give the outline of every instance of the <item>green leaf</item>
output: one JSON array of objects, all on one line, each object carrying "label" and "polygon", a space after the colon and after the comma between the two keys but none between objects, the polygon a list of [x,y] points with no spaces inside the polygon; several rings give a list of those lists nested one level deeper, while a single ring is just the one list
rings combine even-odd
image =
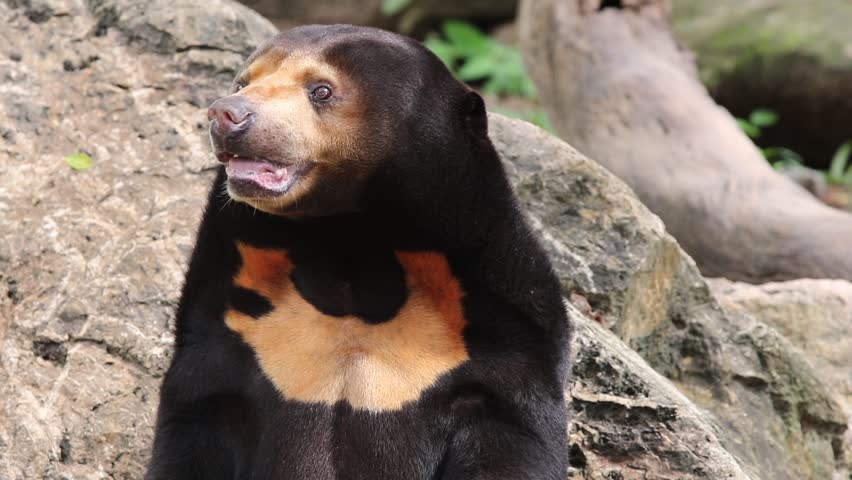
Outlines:
[{"label": "green leaf", "polygon": [[525,77],[521,83],[520,92],[521,96],[526,98],[533,99],[537,98],[538,94],[536,87],[533,81],[529,77]]},{"label": "green leaf", "polygon": [[467,60],[457,72],[458,77],[464,81],[470,81],[482,79],[491,76],[495,71],[498,66],[494,57],[490,56],[475,56]]},{"label": "green leaf", "polygon": [[505,45],[487,36],[472,24],[461,21],[445,21],[442,28],[446,41],[432,34],[423,43],[438,56],[461,81],[483,81],[482,92],[499,96],[512,95],[531,98],[537,97],[535,86],[527,74],[520,50],[516,47]]},{"label": "green leaf", "polygon": [[798,166],[803,166],[804,162],[801,156],[796,152],[790,149],[783,147],[769,147],[762,150],[764,157],[777,169],[783,169]]},{"label": "green leaf", "polygon": [[530,112],[529,121],[535,125],[547,131],[552,134],[556,135],[556,131],[555,128],[546,112],[542,110],[537,110]]},{"label": "green leaf", "polygon": [[489,110],[503,115],[507,117],[519,119],[533,124],[555,135],[555,130],[549,118],[545,112],[541,110],[535,110],[525,113],[513,109],[501,107],[495,107]]},{"label": "green leaf", "polygon": [[835,154],[831,162],[828,174],[828,179],[834,182],[843,183],[846,179],[846,177],[852,175],[852,167],[846,168],[849,164],[850,155],[852,155],[852,140],[842,145]]},{"label": "green leaf", "polygon": [[381,13],[386,16],[392,16],[400,12],[410,5],[412,0],[383,0],[381,6]]},{"label": "green leaf", "polygon": [[446,21],[443,26],[444,35],[462,57],[469,57],[486,53],[491,49],[492,44],[492,40],[484,34],[475,26],[467,22],[454,20],[452,21]]},{"label": "green leaf", "polygon": [[759,138],[761,134],[761,130],[759,126],[754,125],[748,121],[737,117],[737,121],[740,128],[746,135],[753,139]]},{"label": "green leaf", "polygon": [[89,156],[84,153],[75,153],[64,158],[65,162],[72,168],[77,171],[88,169],[94,165],[93,160]]},{"label": "green leaf", "polygon": [[494,107],[487,110],[497,113],[507,117],[519,119],[523,119],[522,113],[516,110],[504,107]]},{"label": "green leaf", "polygon": [[490,95],[499,96],[503,91],[502,85],[496,77],[491,77],[483,84],[481,88],[483,93]]},{"label": "green leaf", "polygon": [[485,93],[502,96],[512,95],[517,96],[523,96],[525,88],[529,89],[531,83],[525,86],[525,82],[530,82],[523,68],[523,65],[519,63],[508,63],[504,60],[495,60],[495,68],[482,87]]},{"label": "green leaf", "polygon": [[454,46],[443,40],[442,40],[435,35],[431,35],[424,40],[424,45],[438,57],[450,70],[453,70],[455,63],[458,58],[458,55]]},{"label": "green leaf", "polygon": [[503,46],[501,56],[500,67],[497,71],[495,76],[499,77],[498,81],[502,89],[504,94],[519,96],[527,98],[534,98],[537,96],[535,86],[527,72],[519,49],[512,47]]},{"label": "green leaf", "polygon": [[767,109],[756,109],[750,114],[749,121],[752,125],[763,128],[769,127],[777,123],[779,118],[778,114],[771,110]]}]

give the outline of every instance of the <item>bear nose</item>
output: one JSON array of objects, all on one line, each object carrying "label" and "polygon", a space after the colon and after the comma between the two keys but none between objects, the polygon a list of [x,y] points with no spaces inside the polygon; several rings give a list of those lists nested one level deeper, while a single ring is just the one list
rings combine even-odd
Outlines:
[{"label": "bear nose", "polygon": [[254,112],[250,103],[244,98],[236,96],[228,96],[220,99],[214,102],[208,109],[208,118],[211,122],[211,133],[222,139],[235,136],[247,130],[251,124],[254,117]]}]

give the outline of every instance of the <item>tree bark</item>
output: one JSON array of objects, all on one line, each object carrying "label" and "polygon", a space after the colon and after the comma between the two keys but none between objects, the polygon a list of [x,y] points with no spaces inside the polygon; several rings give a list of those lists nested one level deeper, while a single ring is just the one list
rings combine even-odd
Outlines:
[{"label": "tree bark", "polygon": [[597,0],[524,0],[520,13],[520,30],[527,63],[556,129],[563,138],[625,180],[648,207],[662,218],[669,230],[699,265],[704,274],[751,282],[760,282],[808,277],[852,279],[852,215],[824,205],[802,188],[774,171],[727,111],[716,105],[698,79],[691,54],[677,44],[669,24],[670,5],[662,0],[605,1]]}]

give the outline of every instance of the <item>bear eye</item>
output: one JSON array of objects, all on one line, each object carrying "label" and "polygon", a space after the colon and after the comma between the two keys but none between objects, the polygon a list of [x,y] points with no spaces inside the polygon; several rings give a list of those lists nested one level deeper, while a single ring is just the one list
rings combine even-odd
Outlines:
[{"label": "bear eye", "polygon": [[313,100],[320,101],[325,101],[329,100],[332,96],[332,92],[331,88],[327,85],[321,85],[314,88],[311,92],[311,96]]}]

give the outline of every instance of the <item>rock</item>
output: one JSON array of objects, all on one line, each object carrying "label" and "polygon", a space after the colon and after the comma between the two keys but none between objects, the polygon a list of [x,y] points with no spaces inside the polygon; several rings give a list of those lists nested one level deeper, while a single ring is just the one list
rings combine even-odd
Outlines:
[{"label": "rock", "polygon": [[759,140],[763,145],[788,147],[798,152],[814,165],[826,168],[836,148],[851,138],[848,125],[852,124],[852,32],[848,27],[852,18],[852,3],[840,0],[753,0],[746,2],[735,0],[674,0],[674,28],[679,37],[696,53],[701,76],[717,100],[739,116],[745,118],[756,108],[770,107],[780,114],[780,123],[764,132]]},{"label": "rock", "polygon": [[[723,279],[711,279],[709,283],[716,296],[726,308],[750,314],[775,328],[801,350],[825,384],[832,385],[840,400],[852,425],[852,349],[849,342],[852,337],[852,283],[836,280],[819,280],[805,279],[757,286],[733,282]],[[852,449],[852,427],[847,432],[847,447]]]},{"label": "rock", "polygon": [[623,179],[649,208],[663,219],[667,229],[696,261],[705,275],[751,282],[762,282],[806,277],[852,279],[852,259],[846,239],[852,238],[852,214],[828,207],[772,168],[730,115],[715,104],[697,78],[692,60],[673,40],[667,20],[667,4],[661,0],[642,0],[637,7],[590,9],[588,3],[600,4],[600,0],[573,0],[565,2],[529,0],[522,3],[520,29],[526,60],[549,115],[561,137]]},{"label": "rock", "polygon": [[596,480],[618,479],[675,478],[682,480],[701,479],[749,479],[734,458],[721,446],[716,434],[717,426],[708,414],[694,405],[668,381],[652,369],[634,352],[610,332],[569,305],[569,313],[575,325],[576,332],[572,348],[575,355],[571,393],[574,418],[570,433],[572,466],[569,478]]},{"label": "rock", "polygon": [[748,475],[757,478],[790,479],[825,479],[848,474],[842,441],[846,420],[841,408],[799,353],[776,331],[748,315],[725,311],[713,296],[695,264],[666,232],[660,220],[641,204],[625,184],[563,142],[524,122],[491,116],[491,136],[504,159],[520,200],[555,264],[567,296],[584,296],[592,313],[699,406],[712,412],[722,427],[718,437]]},{"label": "rock", "polygon": [[456,19],[473,20],[490,23],[508,22],[514,18],[517,6],[517,0],[469,0],[462,2],[451,0],[411,0],[408,5],[399,16],[395,23],[395,29],[401,33],[410,34],[418,31],[422,31],[425,26],[433,25],[441,20]]},{"label": "rock", "polygon": [[254,9],[277,24],[284,26],[315,23],[324,24],[346,23],[351,24],[381,26],[389,21],[381,13],[382,0],[239,0],[244,4]]},{"label": "rock", "polygon": [[[4,165],[0,194],[0,340],[0,476],[3,480],[82,478],[140,479],[148,456],[160,379],[169,361],[173,310],[215,162],[208,153],[204,106],[227,89],[245,45],[182,48],[200,38],[250,39],[272,34],[274,28],[246,10],[225,1],[205,13],[214,16],[201,33],[188,18],[199,5],[193,0],[173,0],[171,10],[128,10],[115,3],[62,0],[16,2],[0,1],[0,130],[0,164]],[[625,185],[563,143],[526,124],[494,116],[491,128],[525,204],[559,267],[566,294],[587,298],[588,309],[686,389],[711,391],[705,402],[716,412],[727,406],[731,417],[744,413],[727,395],[735,391],[743,402],[763,402],[748,412],[773,432],[785,432],[792,453],[834,470],[837,464],[830,456],[836,423],[833,408],[807,369],[797,370],[785,344],[753,347],[757,322],[722,316],[690,260]],[[739,451],[724,444],[732,418],[715,419],[688,401],[617,338],[571,309],[578,324],[573,390],[575,415],[572,431],[574,478],[748,478],[762,463],[741,461]],[[94,167],[76,172],[63,161],[66,155],[82,151],[93,159]],[[739,385],[731,372],[744,372],[767,379]],[[750,430],[741,436],[748,452],[755,435]],[[760,339],[778,340],[773,332],[760,330]],[[121,18],[107,18],[110,4]],[[765,367],[754,358],[767,354]],[[160,16],[174,11],[175,19]]]},{"label": "rock", "polygon": [[376,26],[408,34],[415,32],[423,33],[424,28],[431,27],[440,20],[449,19],[460,19],[484,21],[490,23],[511,21],[515,15],[518,0],[469,0],[462,2],[451,0],[408,0],[400,11],[389,16],[382,11],[384,0],[239,0],[270,19],[282,28],[287,28],[294,25],[316,23],[326,24],[341,23]]},{"label": "rock", "polygon": [[[161,375],[168,364],[172,338],[169,327],[214,161],[207,153],[205,106],[226,90],[247,49],[275,30],[267,21],[237,3],[184,0],[151,3],[65,0],[14,2],[0,1],[0,136],[0,229],[4,232],[0,248],[0,477],[6,480],[30,478],[140,478],[148,455]],[[73,171],[62,159],[78,151],[87,153],[95,163],[89,170]]]},{"label": "rock", "polygon": [[129,0],[87,0],[87,6],[97,19],[94,35],[104,35],[111,28],[117,28],[131,44],[138,44],[147,49],[166,54],[194,50],[207,50],[231,52],[244,56],[249,55],[257,45],[273,32],[267,20],[242,5],[226,0],[201,0],[176,2],[169,0],[151,0],[144,2]]}]

